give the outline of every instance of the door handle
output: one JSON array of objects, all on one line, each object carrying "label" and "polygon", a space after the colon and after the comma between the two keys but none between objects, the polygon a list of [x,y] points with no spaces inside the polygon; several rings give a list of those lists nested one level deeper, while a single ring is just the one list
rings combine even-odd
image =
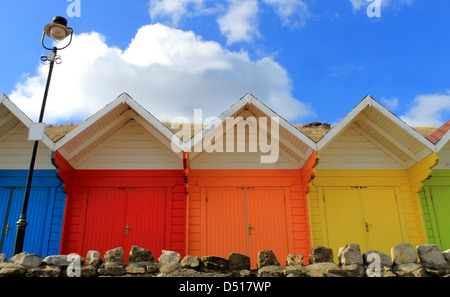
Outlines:
[{"label": "door handle", "polygon": [[5,235],[7,235],[10,227],[8,223],[6,226]]},{"label": "door handle", "polygon": [[373,226],[372,225],[367,223],[368,222],[365,222],[366,232],[369,232],[369,226]]},{"label": "door handle", "polygon": [[256,228],[254,227],[252,227],[250,223],[248,226],[248,233],[250,236],[252,232],[252,228]]},{"label": "door handle", "polygon": [[127,223],[126,228],[126,235],[128,235],[129,228],[130,229],[131,229],[128,225]]}]

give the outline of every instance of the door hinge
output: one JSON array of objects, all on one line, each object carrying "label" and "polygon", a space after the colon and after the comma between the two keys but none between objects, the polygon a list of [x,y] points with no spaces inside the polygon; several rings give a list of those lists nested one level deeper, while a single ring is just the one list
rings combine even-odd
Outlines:
[{"label": "door hinge", "polygon": [[208,199],[206,195],[206,203]]}]

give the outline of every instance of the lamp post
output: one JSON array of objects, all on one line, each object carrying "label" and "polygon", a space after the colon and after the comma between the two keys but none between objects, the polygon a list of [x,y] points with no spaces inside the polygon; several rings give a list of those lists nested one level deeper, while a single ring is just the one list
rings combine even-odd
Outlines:
[{"label": "lamp post", "polygon": [[[53,18],[52,22],[44,27],[41,43],[44,48],[53,51],[46,56],[41,57],[41,60],[50,62],[49,71],[39,118],[39,123],[42,133],[43,138],[44,128],[43,118],[46,102],[54,64],[55,62],[60,63],[60,59],[56,55],[57,51],[66,48],[71,43],[73,34],[72,28],[67,28],[67,20],[59,15]],[[14,243],[13,254],[15,255],[22,252],[27,224],[26,219],[26,215],[32,180],[39,141],[39,136],[35,139],[32,153],[23,202],[22,209],[17,226],[16,234]],[[63,41],[66,37],[70,36],[70,40],[66,46],[58,48],[58,47],[49,48],[45,46],[44,41],[45,35],[51,38],[56,42]]]}]

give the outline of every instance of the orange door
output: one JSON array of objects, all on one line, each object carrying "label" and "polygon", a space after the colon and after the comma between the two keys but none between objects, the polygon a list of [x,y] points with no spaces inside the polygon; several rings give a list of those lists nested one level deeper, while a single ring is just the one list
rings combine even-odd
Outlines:
[{"label": "orange door", "polygon": [[249,254],[252,259],[256,261],[258,251],[265,250],[272,250],[276,256],[281,265],[283,265],[287,255],[289,254],[286,213],[284,194],[284,190],[279,188],[273,188],[269,189],[247,189],[248,213],[248,226]]},{"label": "orange door", "polygon": [[206,226],[206,250],[208,255],[220,256],[227,258],[231,252],[247,254],[246,235],[244,191],[242,189],[230,188],[224,188],[220,189],[207,189],[207,211],[206,215],[207,219]]},{"label": "orange door", "polygon": [[273,250],[280,263],[284,265],[283,259],[288,255],[288,240],[284,188],[208,188],[207,192],[206,211],[207,220],[206,225],[206,254],[215,255],[227,258],[231,252],[235,252],[251,256],[252,268],[256,267],[257,252],[263,250]]}]

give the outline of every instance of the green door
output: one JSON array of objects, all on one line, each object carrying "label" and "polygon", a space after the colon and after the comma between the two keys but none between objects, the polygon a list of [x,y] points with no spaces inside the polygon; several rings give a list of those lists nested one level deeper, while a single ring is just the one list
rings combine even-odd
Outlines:
[{"label": "green door", "polygon": [[450,187],[431,187],[430,190],[432,206],[436,223],[437,238],[440,242],[439,245],[442,251],[450,249]]}]

